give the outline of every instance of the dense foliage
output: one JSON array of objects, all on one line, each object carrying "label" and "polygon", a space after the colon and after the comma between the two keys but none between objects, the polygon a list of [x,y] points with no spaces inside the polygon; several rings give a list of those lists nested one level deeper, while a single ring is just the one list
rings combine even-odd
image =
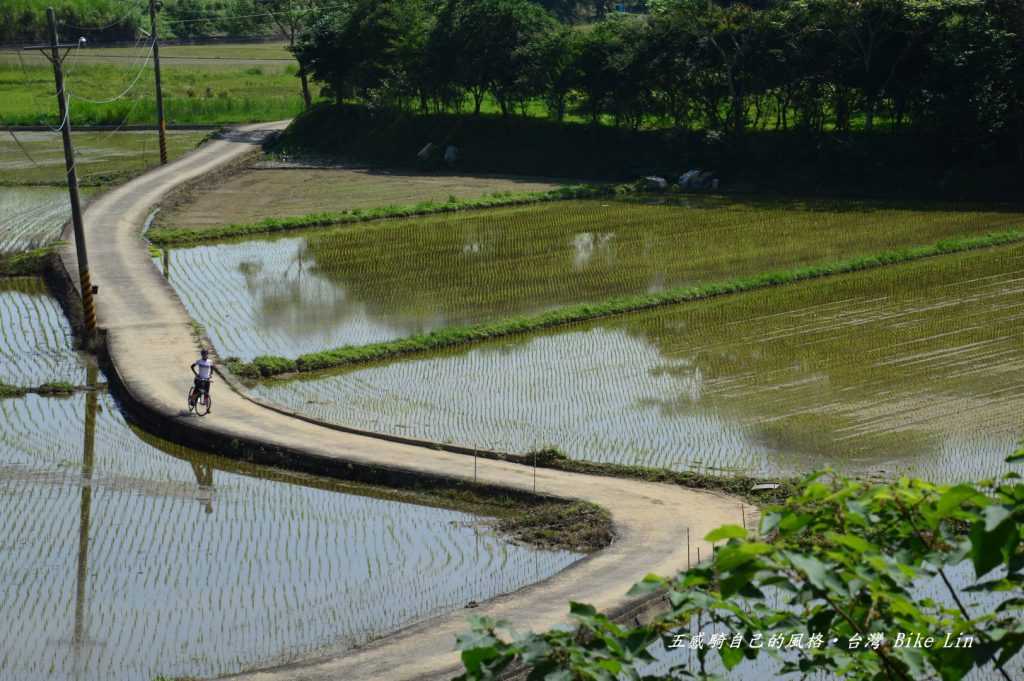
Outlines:
[{"label": "dense foliage", "polygon": [[[530,669],[529,679],[599,680],[638,679],[657,642],[693,653],[677,657],[680,667],[645,678],[710,678],[714,669],[731,670],[758,659],[770,669],[810,676],[822,671],[851,679],[959,679],[975,668],[1009,678],[1003,668],[1024,646],[1024,622],[1019,615],[1024,599],[1024,554],[1021,541],[1024,519],[1024,485],[1014,473],[995,481],[944,487],[906,478],[890,484],[872,484],[817,473],[807,478],[800,492],[780,505],[766,508],[757,537],[738,526],[724,526],[705,537],[718,545],[711,560],[669,579],[651,575],[633,589],[637,595],[664,589],[669,608],[649,625],[621,628],[589,605],[573,603],[570,610],[585,636],[564,629],[507,636],[507,625],[485,618],[475,619],[473,631],[460,637],[465,681],[492,679],[516,661]],[[920,646],[906,645],[921,633]]]},{"label": "dense foliage", "polygon": [[[149,31],[148,2],[125,2],[121,0],[5,0],[0,6],[0,43],[46,41],[49,35],[46,20],[46,7],[54,7],[60,31],[63,36],[84,36],[93,44],[134,41],[141,35],[140,30]],[[162,8],[161,35],[167,38],[193,39],[221,35],[244,36],[269,36],[274,34],[275,25],[269,21],[269,15],[253,16],[267,12],[265,5],[276,0],[166,0],[159,3]]]},{"label": "dense foliage", "polygon": [[670,127],[741,139],[747,129],[802,129],[814,133],[889,130],[926,132],[954,149],[1017,161],[1024,160],[1024,4],[1008,0],[788,0],[750,4],[696,0],[661,0],[645,15],[616,15],[590,26],[569,28],[530,0],[354,0],[349,6],[322,16],[296,48],[299,58],[338,100],[358,99],[383,108],[417,111],[457,111],[466,106],[477,112],[487,96],[504,115],[545,113],[560,120],[569,114],[625,128]]}]

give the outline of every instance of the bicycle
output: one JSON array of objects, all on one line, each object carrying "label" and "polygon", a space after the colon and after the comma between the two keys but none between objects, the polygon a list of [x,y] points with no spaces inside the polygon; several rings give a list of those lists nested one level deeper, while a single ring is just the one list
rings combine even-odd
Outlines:
[{"label": "bicycle", "polygon": [[199,416],[204,416],[209,413],[212,405],[212,399],[209,392],[211,380],[206,380],[205,390],[199,390],[194,384],[190,389],[187,400],[189,412],[194,412]]}]

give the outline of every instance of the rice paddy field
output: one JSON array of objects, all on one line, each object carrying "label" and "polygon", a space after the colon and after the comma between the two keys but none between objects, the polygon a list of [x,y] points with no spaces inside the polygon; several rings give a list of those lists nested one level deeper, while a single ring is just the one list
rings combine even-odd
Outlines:
[{"label": "rice paddy field", "polygon": [[918,261],[914,263],[605,319],[549,332],[511,338],[303,379],[262,383],[252,389],[259,396],[327,421],[395,434],[503,451],[524,452],[555,445],[572,458],[665,468],[772,475],[798,473],[829,465],[849,473],[890,476],[900,472],[944,482],[985,477],[999,472],[1023,434],[1024,386],[1019,378],[1024,364],[1024,246],[1013,246]]},{"label": "rice paddy field", "polygon": [[[156,131],[93,131],[73,130],[73,140],[77,157],[76,168],[80,184],[84,186],[102,185],[127,178],[159,164],[158,138]],[[45,185],[66,186],[66,175],[61,134],[49,131],[22,131],[0,137],[0,186]],[[167,135],[169,159],[173,160],[193,149],[207,136],[208,132],[198,131],[169,131]],[[0,212],[0,226],[9,218],[7,212]]]},{"label": "rice paddy field", "polygon": [[[0,254],[32,249],[55,241],[71,216],[61,134],[47,131],[26,131],[0,137]],[[159,164],[159,152],[156,132],[75,132],[76,167],[81,188],[80,195],[84,206],[96,190],[92,188],[124,180]],[[195,148],[206,136],[205,132],[173,132],[168,132],[168,153],[171,161]]]},{"label": "rice paddy field", "polygon": [[[485,520],[468,513],[407,503],[378,491],[255,468],[210,457],[141,433],[126,423],[111,396],[92,390],[61,398],[28,397],[0,399],[0,634],[0,678],[116,681],[170,677],[212,677],[325,652],[340,652],[418,620],[511,591],[556,573],[581,556],[563,551],[543,551],[516,545],[495,534]],[[49,377],[93,385],[101,375],[77,362],[69,343],[67,325],[31,280],[15,280],[0,287],[0,380],[32,384]]]},{"label": "rice paddy field", "polygon": [[37,248],[53,242],[59,238],[64,224],[72,217],[67,189],[52,187],[0,187],[0,254],[12,253]]},{"label": "rice paddy field", "polygon": [[281,218],[307,215],[316,212],[338,212],[350,210],[413,205],[425,202],[443,203],[453,196],[464,199],[500,192],[545,192],[561,186],[558,181],[533,178],[494,176],[472,176],[435,173],[421,173],[359,168],[337,168],[291,167],[287,164],[261,164],[233,175],[223,182],[197,188],[173,206],[163,206],[151,229],[170,228],[201,229],[231,224],[254,223],[269,217]]},{"label": "rice paddy field", "polygon": [[681,205],[652,205],[622,201],[571,201],[372,223],[256,240],[227,242],[177,249],[168,255],[170,281],[194,319],[205,327],[220,355],[251,359],[260,355],[294,356],[341,346],[389,340],[454,325],[478,323],[542,311],[566,305],[726,279],[937,241],[951,236],[976,235],[1024,226],[1024,213],[1000,208],[959,209],[846,202],[743,201],[710,198]]},{"label": "rice paddy field", "polygon": [[57,301],[50,296],[42,280],[35,278],[20,277],[16,278],[0,278],[0,383],[27,387],[38,386],[46,382],[58,381],[80,385],[85,382],[86,368],[73,348],[71,330]]}]

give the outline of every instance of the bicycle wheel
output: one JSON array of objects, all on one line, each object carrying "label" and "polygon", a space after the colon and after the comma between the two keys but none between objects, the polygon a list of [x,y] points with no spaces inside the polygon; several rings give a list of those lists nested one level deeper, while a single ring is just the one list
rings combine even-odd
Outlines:
[{"label": "bicycle wheel", "polygon": [[196,407],[197,400],[196,391],[195,387],[192,387],[188,394],[187,400],[188,408],[190,413],[194,411]]},{"label": "bicycle wheel", "polygon": [[201,416],[208,414],[212,405],[212,399],[208,393],[200,395],[196,404],[196,413]]}]

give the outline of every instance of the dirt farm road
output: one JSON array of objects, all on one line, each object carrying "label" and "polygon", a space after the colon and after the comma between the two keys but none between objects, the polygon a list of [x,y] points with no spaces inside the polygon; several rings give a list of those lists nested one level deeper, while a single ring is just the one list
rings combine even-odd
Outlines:
[{"label": "dirt farm road", "polygon": [[[96,300],[99,327],[106,332],[106,347],[114,375],[110,380],[121,382],[124,400],[134,412],[146,414],[148,422],[162,424],[163,435],[200,436],[213,440],[260,443],[289,452],[272,463],[285,468],[297,461],[345,463],[408,474],[464,480],[474,479],[474,457],[340,432],[271,411],[248,400],[221,381],[215,384],[213,415],[201,419],[182,412],[191,376],[188,368],[198,353],[188,313],[152,262],[140,233],[148,212],[171,189],[251,151],[265,133],[284,126],[280,123],[243,127],[221,139],[213,140],[172,164],[153,170],[91,202],[84,216],[92,279],[99,291]],[[459,610],[414,625],[357,649],[279,667],[240,674],[237,678],[265,681],[335,679],[376,681],[450,678],[460,667],[454,636],[467,629],[467,612],[509,620],[519,629],[543,629],[568,621],[569,600],[585,601],[610,612],[628,606],[627,590],[649,572],[668,575],[687,565],[687,530],[695,543],[717,525],[741,521],[741,502],[735,498],[668,485],[539,469],[536,473],[537,492],[557,497],[581,499],[601,505],[612,514],[617,537],[612,544],[547,580],[488,601],[472,611]],[[534,470],[528,466],[480,459],[477,473],[481,483],[527,491],[534,489]],[[78,280],[73,245],[61,252],[66,268]],[[702,553],[708,555],[709,547],[700,542]]]}]

